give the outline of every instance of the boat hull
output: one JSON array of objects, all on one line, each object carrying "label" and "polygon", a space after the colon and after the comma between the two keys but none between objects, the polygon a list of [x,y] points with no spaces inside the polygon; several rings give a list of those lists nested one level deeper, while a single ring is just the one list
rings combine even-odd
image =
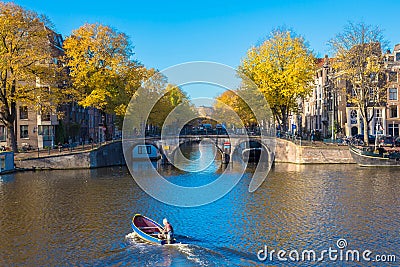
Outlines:
[{"label": "boat hull", "polygon": [[382,167],[400,167],[400,155],[396,156],[391,156],[388,154],[383,153],[381,154],[363,150],[353,146],[349,146],[349,151],[356,163],[360,165],[360,166],[371,167],[377,166]]},{"label": "boat hull", "polygon": [[161,239],[156,236],[161,233],[160,232],[159,228],[160,229],[164,228],[159,224],[153,220],[139,214],[136,214],[133,218],[131,223],[132,229],[138,237],[139,237],[143,240],[151,243],[158,244],[162,245],[166,243],[166,240]]}]

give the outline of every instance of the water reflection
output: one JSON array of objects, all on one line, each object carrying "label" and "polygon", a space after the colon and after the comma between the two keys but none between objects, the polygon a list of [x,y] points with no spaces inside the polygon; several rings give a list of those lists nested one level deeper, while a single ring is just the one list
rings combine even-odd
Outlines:
[{"label": "water reflection", "polygon": [[[400,200],[398,193],[400,182],[395,169],[373,169],[359,168],[353,165],[321,165],[303,166],[287,164],[276,164],[261,187],[253,193],[247,192],[254,165],[249,165],[247,171],[235,188],[224,197],[210,204],[194,208],[182,208],[166,205],[151,198],[138,187],[126,168],[109,168],[90,170],[30,172],[13,174],[10,180],[0,183],[0,234],[2,238],[0,245],[0,266],[228,266],[260,266],[255,253],[265,245],[273,249],[310,249],[321,250],[335,245],[337,238],[346,238],[352,248],[368,249],[376,253],[397,253],[400,249]],[[142,213],[160,222],[165,216],[173,223],[178,238],[184,245],[177,247],[160,247],[136,242],[125,237],[131,233],[130,221],[134,213]],[[171,167],[158,167],[160,172],[170,181],[192,186],[211,181],[224,169],[216,162],[210,170],[193,174],[177,170]],[[234,162],[226,167],[229,173],[234,174],[241,162]],[[294,266],[299,264],[272,262],[273,265]],[[336,266],[330,262],[322,262],[320,266]],[[137,169],[146,168],[138,162]]]}]

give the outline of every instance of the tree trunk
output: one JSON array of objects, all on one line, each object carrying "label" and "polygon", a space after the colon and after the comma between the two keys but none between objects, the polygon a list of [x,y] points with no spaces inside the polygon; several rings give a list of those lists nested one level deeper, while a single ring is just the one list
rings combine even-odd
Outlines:
[{"label": "tree trunk", "polygon": [[368,129],[369,128],[368,126],[368,120],[365,115],[364,117],[363,115],[364,130],[363,128],[364,140],[364,144],[367,146],[369,146]]},{"label": "tree trunk", "polygon": [[8,141],[11,147],[13,152],[16,153],[18,152],[17,144],[17,140],[15,131],[14,127],[14,123],[7,123]]},{"label": "tree trunk", "polygon": [[11,101],[11,103],[6,102],[5,100],[4,110],[2,113],[2,121],[6,128],[7,128],[7,132],[8,144],[12,149],[13,153],[18,153],[17,140],[17,132],[16,134],[17,129],[15,129],[15,125],[17,109],[16,106],[17,106],[15,101]]}]

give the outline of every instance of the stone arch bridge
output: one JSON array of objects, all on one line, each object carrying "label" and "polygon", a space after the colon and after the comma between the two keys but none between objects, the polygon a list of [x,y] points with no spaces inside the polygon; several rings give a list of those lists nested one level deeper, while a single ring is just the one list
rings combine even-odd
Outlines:
[{"label": "stone arch bridge", "polygon": [[269,160],[273,161],[275,157],[276,139],[275,137],[267,136],[258,136],[236,135],[183,135],[179,136],[163,136],[163,138],[157,137],[150,137],[134,139],[130,141],[129,148],[131,152],[136,145],[152,145],[157,148],[164,161],[173,159],[176,152],[180,145],[190,142],[197,142],[206,141],[214,144],[221,155],[223,163],[228,163],[233,154],[238,151],[240,152],[247,149],[251,149],[250,143],[255,142],[260,144],[262,148],[266,151],[268,159]]}]

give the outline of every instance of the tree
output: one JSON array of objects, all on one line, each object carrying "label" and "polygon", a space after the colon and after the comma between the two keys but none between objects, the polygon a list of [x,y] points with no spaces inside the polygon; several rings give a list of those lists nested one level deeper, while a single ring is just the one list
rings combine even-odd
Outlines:
[{"label": "tree", "polygon": [[231,90],[227,90],[217,97],[214,103],[214,111],[215,117],[220,123],[224,123],[231,126],[232,125],[239,127],[244,124],[246,124],[246,117],[252,117],[253,115],[252,113],[248,114],[245,114],[241,111],[246,108],[244,101],[239,101],[242,99],[235,92]]},{"label": "tree", "polygon": [[152,110],[149,117],[149,122],[160,127],[169,127],[168,131],[171,133],[179,134],[180,129],[188,122],[195,118],[199,116],[194,106],[190,102],[187,96],[178,86],[171,84],[167,84],[162,96]]},{"label": "tree", "polygon": [[[167,125],[176,125],[188,119],[191,119],[197,115],[193,107],[190,103],[187,96],[178,86],[168,83],[167,77],[157,71],[151,70],[148,74],[154,74],[143,82],[143,83],[138,90],[135,91],[128,105],[123,109],[127,111],[124,119],[126,124],[130,127],[129,131],[133,130],[139,131],[140,134],[144,134],[146,125],[161,127]],[[177,106],[178,108],[174,110]]]},{"label": "tree", "polygon": [[356,106],[359,110],[363,120],[364,143],[368,146],[368,126],[374,116],[374,112],[375,107],[380,106],[384,103],[386,96],[385,73],[382,49],[386,46],[382,31],[378,26],[373,26],[362,23],[349,23],[342,32],[336,35],[329,43],[335,54],[335,60],[333,65],[339,77],[343,78],[350,82],[350,92],[348,92],[348,102]]},{"label": "tree", "polygon": [[287,30],[275,30],[268,39],[259,46],[251,48],[247,53],[246,58],[242,60],[240,70],[256,84],[264,95],[272,111],[274,117],[278,124],[286,131],[288,122],[288,117],[291,111],[297,111],[298,105],[297,99],[306,97],[311,91],[311,87],[315,72],[315,59],[312,53],[308,48],[304,39]]},{"label": "tree", "polygon": [[67,38],[64,42],[64,46],[67,62],[73,82],[73,86],[76,91],[75,95],[79,104],[85,107],[91,106],[101,110],[114,109],[109,105],[115,97],[125,89],[128,77],[132,77],[136,66],[130,59],[132,51],[129,41],[126,35],[106,26],[99,24],[85,24],[78,29],[73,31],[72,35]]},{"label": "tree", "polygon": [[239,88],[235,90],[228,90],[226,91],[216,98],[214,105],[215,115],[216,113],[216,119],[229,125],[239,127],[247,126],[248,127],[260,126],[269,123],[273,123],[271,120],[271,111],[261,91],[247,79],[243,79]]},{"label": "tree", "polygon": [[6,3],[0,2],[0,121],[6,126],[8,135],[8,140],[14,152],[17,152],[16,132],[15,125],[17,113],[17,104],[21,104],[43,110],[49,110],[54,109],[60,99],[61,88],[57,87],[57,81],[62,76],[58,64],[56,64],[54,50],[51,39],[53,32],[48,24],[48,20],[34,12],[25,9],[13,3]]}]

